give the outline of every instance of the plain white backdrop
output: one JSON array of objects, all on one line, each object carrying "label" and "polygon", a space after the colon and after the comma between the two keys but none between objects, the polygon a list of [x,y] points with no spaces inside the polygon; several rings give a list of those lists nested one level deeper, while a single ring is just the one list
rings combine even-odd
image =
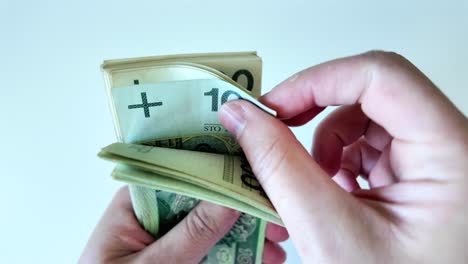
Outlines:
[{"label": "plain white backdrop", "polygon": [[[113,165],[98,159],[95,155],[101,147],[116,141],[99,65],[104,59],[182,53],[240,51],[256,50],[263,59],[263,92],[268,91],[276,84],[301,69],[331,59],[363,52],[372,49],[392,50],[403,54],[426,73],[464,113],[468,113],[468,1],[326,1],[213,1],[49,1],[0,0],[0,136],[1,213],[0,222],[0,263],[71,263],[76,262],[90,234],[120,184],[109,177]],[[299,140],[309,149],[314,128],[321,117],[302,128],[293,129]],[[290,241],[284,244],[289,254],[288,263],[298,263],[299,259]]]}]

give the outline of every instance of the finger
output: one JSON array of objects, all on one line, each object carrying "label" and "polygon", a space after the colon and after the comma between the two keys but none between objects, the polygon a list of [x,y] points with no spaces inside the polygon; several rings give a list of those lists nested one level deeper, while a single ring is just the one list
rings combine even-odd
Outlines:
[{"label": "finger", "polygon": [[299,126],[303,125],[309,121],[321,112],[324,108],[316,107],[313,108],[308,110],[292,118],[282,120],[283,122],[289,126]]},{"label": "finger", "polygon": [[345,169],[351,173],[355,178],[360,175],[367,179],[373,169],[381,155],[381,152],[375,149],[367,143],[365,139],[361,138],[361,139],[353,143],[352,145],[345,147],[342,157],[341,164],[341,168]]},{"label": "finger", "polygon": [[313,155],[315,159],[321,166],[324,170],[328,172],[330,176],[334,175],[340,167],[343,148],[348,145],[354,142],[365,133],[369,124],[369,120],[362,111],[359,105],[354,105],[350,106],[343,106],[335,110],[322,121],[315,131],[313,146]]},{"label": "finger", "polygon": [[397,180],[390,165],[390,149],[391,145],[389,144],[384,150],[376,162],[375,166],[373,167],[368,176],[369,184],[371,188],[375,188],[389,185],[395,183]]},{"label": "finger", "polygon": [[273,223],[268,223],[266,229],[266,238],[271,241],[274,242],[282,242],[288,239],[289,237],[289,235],[287,231],[284,227],[277,225]]},{"label": "finger", "polygon": [[348,192],[352,192],[357,190],[360,189],[359,183],[358,183],[355,175],[348,170],[346,169],[340,169],[336,175],[332,178],[338,185]]},{"label": "finger", "polygon": [[198,263],[221,238],[227,233],[238,218],[240,214],[238,211],[202,201],[178,224],[165,235],[143,251],[143,258],[152,261],[158,261],[164,263]]},{"label": "finger", "polygon": [[[294,242],[300,245],[306,245],[313,241],[320,244],[324,238],[334,237],[329,234],[336,231],[324,227],[323,223],[333,223],[338,215],[347,219],[352,217],[342,215],[352,211],[349,207],[357,207],[356,201],[333,182],[327,174],[316,164],[308,153],[286,125],[247,102],[242,100],[226,102],[221,109],[219,118],[224,127],[236,136],[257,178],[280,215]],[[310,252],[300,251],[303,257],[309,256]]]},{"label": "finger", "polygon": [[339,184],[342,188],[349,192],[353,192],[361,188],[356,180],[358,176],[362,176],[367,179],[369,174],[373,171],[376,164],[381,155],[380,151],[377,150],[370,146],[364,138],[362,138],[352,144],[344,148],[341,163],[341,168],[337,174],[332,179]]},{"label": "finger", "polygon": [[277,264],[284,263],[286,259],[286,253],[282,247],[276,243],[266,240],[264,245],[263,262],[263,263],[268,264]]},{"label": "finger", "polygon": [[[108,229],[112,229],[109,234],[116,234],[121,233],[126,236],[131,237],[130,239],[121,239],[126,241],[132,246],[128,247],[131,250],[139,250],[156,240],[142,228],[135,216],[128,186],[124,186],[118,190],[113,199],[102,220],[111,223]],[[114,220],[118,218],[118,222]]]},{"label": "finger", "polygon": [[332,61],[315,66],[301,72],[292,78],[280,84],[262,98],[263,102],[277,111],[280,118],[285,119],[292,118],[315,107],[323,107],[331,105],[348,105],[360,103],[365,114],[375,122],[380,125],[393,136],[406,141],[421,142],[447,137],[464,138],[466,119],[435,86],[430,80],[413,65],[401,56],[394,53],[380,52],[370,52],[364,54]]},{"label": "finger", "polygon": [[341,164],[343,148],[351,144],[364,135],[366,139],[366,142],[381,149],[389,142],[391,138],[387,132],[380,126],[371,121],[362,111],[360,105],[354,105],[350,106],[343,106],[330,113],[319,125],[315,132],[313,147],[313,154],[317,162],[331,175],[335,175]]},{"label": "finger", "polygon": [[143,249],[148,245],[154,242],[154,238],[141,227],[136,218],[133,212],[128,186],[125,186],[118,191],[93,232],[80,259],[79,263],[107,262]]},{"label": "finger", "polygon": [[368,126],[364,136],[366,140],[367,143],[375,149],[379,151],[383,151],[384,148],[389,144],[392,139],[392,138],[384,128],[372,121],[371,121]]}]

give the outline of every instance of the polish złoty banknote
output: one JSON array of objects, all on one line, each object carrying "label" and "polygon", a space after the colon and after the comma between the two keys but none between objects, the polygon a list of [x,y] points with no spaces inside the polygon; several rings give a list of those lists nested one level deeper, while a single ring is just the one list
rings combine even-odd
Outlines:
[{"label": "polish z\u0142oty banknote", "polygon": [[[207,152],[237,155],[241,155],[239,145],[220,124],[216,115],[222,103],[232,99],[241,98],[251,101],[267,112],[274,113],[253,98],[260,96],[261,76],[261,59],[254,53],[220,53],[153,57],[106,61],[102,66],[104,73],[109,100],[118,140],[124,143],[135,143],[162,147],[195,150],[183,159],[177,155],[171,155],[169,159],[177,164],[170,169],[158,170],[150,170],[146,167],[135,166],[135,157],[124,157],[105,150],[100,155],[119,163],[113,173],[114,178],[128,182],[136,216],[145,229],[156,237],[162,236],[182,219],[201,199],[210,201],[237,209],[244,212],[228,234],[211,250],[201,263],[261,263],[263,248],[266,220],[281,223],[273,208],[269,203],[254,176],[250,173],[236,174],[223,173],[207,176],[222,177],[226,174],[236,176],[240,179],[241,187],[265,199],[263,206],[256,207],[239,195],[234,194],[226,195],[226,190],[217,185],[204,186],[191,175],[189,170],[201,165],[197,161],[198,152]],[[177,167],[183,164],[190,166],[186,174],[181,174]]]}]

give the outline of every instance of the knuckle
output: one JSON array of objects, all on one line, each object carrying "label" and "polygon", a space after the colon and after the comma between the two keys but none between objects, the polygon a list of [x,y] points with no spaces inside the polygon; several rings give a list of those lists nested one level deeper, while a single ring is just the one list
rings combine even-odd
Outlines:
[{"label": "knuckle", "polygon": [[364,56],[374,61],[382,63],[389,62],[407,61],[406,60],[402,55],[392,51],[374,50],[372,50],[365,53],[364,52]]},{"label": "knuckle", "polygon": [[[385,94],[389,97],[393,97],[397,94],[397,90],[402,89],[402,87],[395,85],[388,85],[388,80],[397,80],[403,76],[409,74],[413,74],[417,72],[415,66],[407,59],[398,53],[378,50],[374,50],[363,54],[364,61],[363,70],[367,76],[365,87],[369,88],[361,95],[360,102],[365,101],[364,96],[365,98],[370,90],[374,91],[378,90],[381,95]],[[368,107],[367,105],[363,105],[363,108]]]},{"label": "knuckle", "polygon": [[191,211],[185,222],[186,226],[187,234],[189,241],[208,241],[220,234],[222,230],[217,222],[209,212],[201,206],[197,206],[194,210]]},{"label": "knuckle", "polygon": [[391,69],[397,67],[403,68],[407,68],[412,64],[403,56],[397,53],[392,51],[373,50],[365,53],[363,55],[367,62],[367,68],[370,74],[374,75],[378,75],[383,72],[387,72]]}]

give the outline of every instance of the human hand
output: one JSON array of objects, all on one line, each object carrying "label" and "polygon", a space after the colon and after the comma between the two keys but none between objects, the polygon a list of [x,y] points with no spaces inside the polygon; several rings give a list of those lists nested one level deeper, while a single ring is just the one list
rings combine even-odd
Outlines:
[{"label": "human hand", "polygon": [[[240,215],[237,211],[202,201],[178,224],[160,239],[156,240],[140,226],[134,214],[127,186],[119,190],[98,224],[88,242],[78,263],[175,263],[179,264],[188,263],[199,263],[209,251],[230,229]],[[284,250],[276,243],[288,239],[288,234],[284,228],[269,223],[267,226],[263,260],[267,264],[283,263],[286,257]]]},{"label": "human hand", "polygon": [[[431,263],[456,263],[468,261],[468,225],[468,121],[422,72],[401,56],[393,53],[370,52],[361,55],[332,61],[304,70],[280,84],[261,99],[263,103],[276,110],[281,121],[270,116],[247,102],[240,100],[225,103],[220,112],[220,119],[224,126],[237,137],[258,179],[283,220],[304,262],[333,263]],[[313,147],[313,158],[297,140],[287,126],[301,125],[309,121],[325,107],[332,105],[343,105],[328,116],[316,129]],[[359,174],[368,179],[371,190],[360,189],[356,179]],[[330,175],[339,184],[341,188],[331,180]]]}]

